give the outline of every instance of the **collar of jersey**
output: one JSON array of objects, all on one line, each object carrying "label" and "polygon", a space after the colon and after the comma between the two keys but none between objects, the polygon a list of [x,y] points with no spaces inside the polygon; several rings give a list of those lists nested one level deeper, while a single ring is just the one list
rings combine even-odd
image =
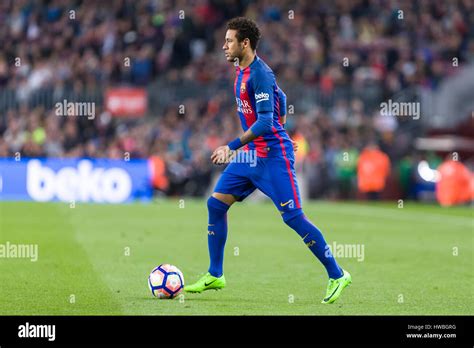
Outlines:
[{"label": "collar of jersey", "polygon": [[255,57],[251,64],[245,68],[241,70],[239,66],[236,67],[237,72],[244,72],[248,70],[250,70],[250,69],[252,66],[253,65],[259,60],[259,58],[256,54]]}]

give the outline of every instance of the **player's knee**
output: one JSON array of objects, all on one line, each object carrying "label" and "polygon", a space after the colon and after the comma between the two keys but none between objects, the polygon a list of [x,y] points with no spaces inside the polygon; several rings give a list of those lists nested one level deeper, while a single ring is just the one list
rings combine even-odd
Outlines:
[{"label": "player's knee", "polygon": [[225,194],[217,192],[214,192],[211,196],[226,204],[229,206],[231,206],[236,200],[236,198],[231,194]]},{"label": "player's knee", "polygon": [[225,214],[230,207],[229,205],[212,196],[210,196],[207,201],[207,205],[209,213],[218,213]]},{"label": "player's knee", "polygon": [[302,209],[296,209],[294,210],[288,211],[284,213],[283,213],[282,217],[285,223],[292,228],[293,228],[294,222],[297,220],[304,218],[303,212]]}]

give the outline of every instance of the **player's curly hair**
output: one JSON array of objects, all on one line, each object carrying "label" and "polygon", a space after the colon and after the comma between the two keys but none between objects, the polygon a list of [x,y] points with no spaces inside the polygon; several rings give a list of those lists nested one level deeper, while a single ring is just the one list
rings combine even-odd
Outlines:
[{"label": "player's curly hair", "polygon": [[245,38],[249,38],[251,49],[255,50],[261,37],[260,31],[257,25],[253,20],[243,17],[237,17],[230,20],[227,24],[227,29],[233,30],[237,30],[236,37],[239,42],[242,42]]}]

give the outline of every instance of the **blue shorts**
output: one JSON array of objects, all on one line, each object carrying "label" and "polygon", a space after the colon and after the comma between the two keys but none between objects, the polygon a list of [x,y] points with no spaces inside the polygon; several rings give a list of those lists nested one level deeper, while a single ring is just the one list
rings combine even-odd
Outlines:
[{"label": "blue shorts", "polygon": [[226,194],[232,194],[238,201],[242,201],[256,189],[258,189],[271,199],[282,215],[284,220],[288,220],[302,213],[300,196],[294,166],[294,154],[287,154],[286,156],[265,158],[257,157],[255,163],[243,163],[231,162],[223,172],[216,185],[214,192]]}]

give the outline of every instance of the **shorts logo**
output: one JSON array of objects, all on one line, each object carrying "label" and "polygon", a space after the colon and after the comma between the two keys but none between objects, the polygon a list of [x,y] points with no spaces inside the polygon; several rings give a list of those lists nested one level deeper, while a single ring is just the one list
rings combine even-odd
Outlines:
[{"label": "shorts logo", "polygon": [[261,92],[263,93],[255,94],[255,99],[257,104],[258,103],[262,101],[269,101],[269,99],[270,95],[267,93],[265,93]]},{"label": "shorts logo", "polygon": [[246,86],[244,82],[242,82],[240,88],[241,93],[245,93],[246,91]]},{"label": "shorts logo", "polygon": [[281,201],[280,206],[283,207],[284,207],[288,205],[290,209],[291,208],[294,208],[294,203],[293,199],[288,200],[287,202],[283,203]]}]

